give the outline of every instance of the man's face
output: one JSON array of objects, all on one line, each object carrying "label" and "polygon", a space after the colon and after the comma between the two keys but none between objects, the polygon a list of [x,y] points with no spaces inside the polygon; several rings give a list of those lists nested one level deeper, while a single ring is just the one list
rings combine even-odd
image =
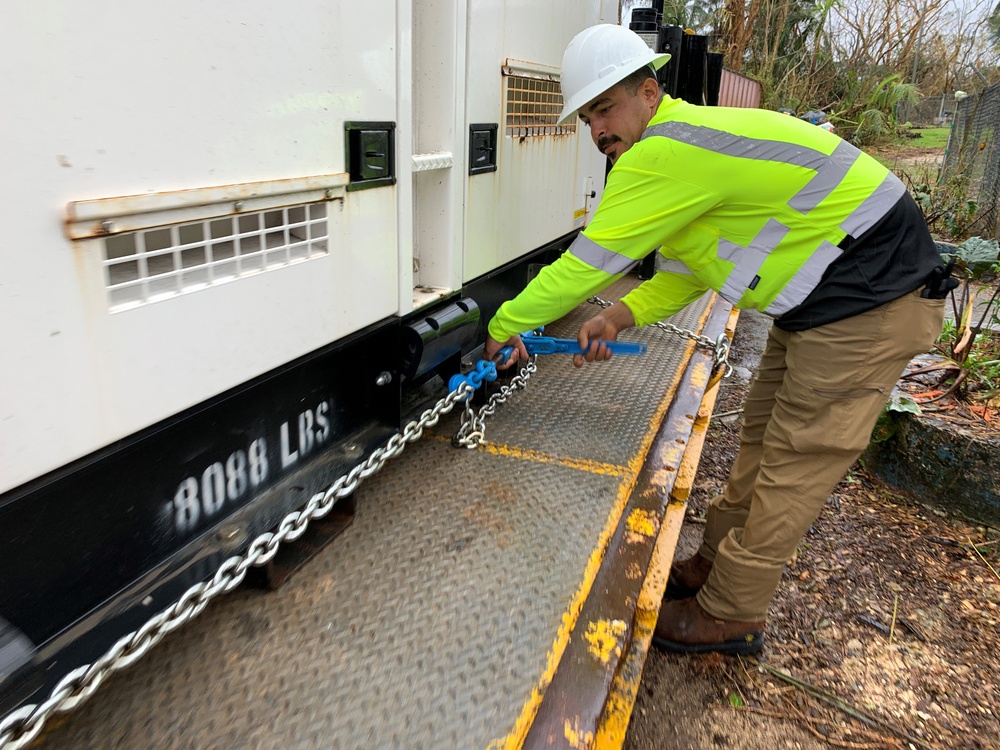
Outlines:
[{"label": "man's face", "polygon": [[655,111],[659,100],[659,91],[655,79],[646,79],[633,95],[622,84],[618,84],[581,107],[578,114],[581,121],[589,127],[592,139],[600,151],[610,158],[613,163],[640,139]]}]

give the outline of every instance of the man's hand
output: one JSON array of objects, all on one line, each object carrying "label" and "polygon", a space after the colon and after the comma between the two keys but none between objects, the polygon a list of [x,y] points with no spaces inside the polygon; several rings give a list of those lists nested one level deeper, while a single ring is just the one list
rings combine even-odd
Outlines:
[{"label": "man's hand", "polygon": [[493,361],[503,346],[511,346],[515,349],[510,356],[502,363],[498,363],[498,369],[506,369],[521,359],[529,360],[529,356],[522,340],[519,335],[513,336],[504,343],[498,342],[488,335],[486,339],[483,354],[483,359],[487,361]]},{"label": "man's hand", "polygon": [[603,361],[610,359],[613,355],[609,349],[598,341],[614,341],[621,330],[634,326],[635,322],[630,309],[619,301],[583,324],[578,333],[578,342],[581,348],[588,351],[583,355],[574,355],[573,362],[575,367],[582,367],[584,362]]}]

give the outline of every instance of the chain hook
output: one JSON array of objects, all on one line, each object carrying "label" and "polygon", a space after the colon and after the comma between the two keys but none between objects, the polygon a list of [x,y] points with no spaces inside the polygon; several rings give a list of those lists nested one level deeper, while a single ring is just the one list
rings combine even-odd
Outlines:
[{"label": "chain hook", "polygon": [[715,367],[724,369],[724,375],[721,377],[729,377],[733,371],[733,366],[728,362],[731,346],[731,342],[726,333],[721,333],[716,340],[714,348],[715,354]]},{"label": "chain hook", "polygon": [[494,414],[498,405],[505,403],[510,396],[519,389],[525,388],[530,375],[537,370],[536,362],[537,356],[532,356],[518,374],[511,379],[509,384],[501,386],[498,392],[491,395],[487,403],[483,405],[477,413],[473,412],[467,400],[462,424],[452,440],[453,446],[473,449],[486,444],[485,433],[486,427],[485,418]]}]

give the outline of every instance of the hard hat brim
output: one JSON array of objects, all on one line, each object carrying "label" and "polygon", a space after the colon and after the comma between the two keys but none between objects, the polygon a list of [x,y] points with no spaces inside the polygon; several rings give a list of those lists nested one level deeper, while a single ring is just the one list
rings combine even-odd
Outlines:
[{"label": "hard hat brim", "polygon": [[611,74],[593,82],[578,92],[566,102],[558,120],[557,124],[562,125],[575,117],[579,109],[635,72],[646,66],[652,66],[656,71],[661,68],[672,58],[669,53],[651,54],[645,59],[633,66],[622,66]]}]

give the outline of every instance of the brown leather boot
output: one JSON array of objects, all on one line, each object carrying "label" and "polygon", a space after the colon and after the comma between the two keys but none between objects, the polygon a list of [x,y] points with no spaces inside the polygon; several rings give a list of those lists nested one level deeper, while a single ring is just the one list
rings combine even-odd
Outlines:
[{"label": "brown leather boot", "polygon": [[705,583],[714,563],[697,553],[690,558],[674,562],[671,568],[665,592],[665,598],[673,600],[689,598],[695,595]]},{"label": "brown leather boot", "polygon": [[714,618],[703,610],[695,597],[682,600],[663,602],[652,640],[653,645],[663,650],[676,653],[693,653],[716,652],[729,655],[746,655],[757,654],[762,650],[764,642],[763,633],[764,622],[721,621]]}]

